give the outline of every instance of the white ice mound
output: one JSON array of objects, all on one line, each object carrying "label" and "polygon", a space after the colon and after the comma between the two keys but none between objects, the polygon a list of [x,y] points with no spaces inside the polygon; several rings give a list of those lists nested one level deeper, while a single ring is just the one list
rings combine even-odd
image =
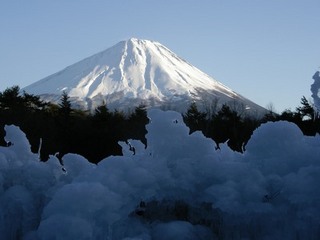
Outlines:
[{"label": "white ice mound", "polygon": [[[95,166],[79,155],[69,154],[63,158],[65,165],[63,170],[56,158],[52,156],[48,162],[39,162],[37,154],[32,154],[24,134],[14,126],[6,127],[6,140],[12,143],[10,147],[0,147],[0,236],[4,239],[16,239],[20,238],[37,240],[48,239],[213,239],[220,237],[226,239],[293,239],[298,236],[302,239],[319,239],[320,183],[320,137],[305,137],[295,125],[286,122],[268,123],[263,125],[255,131],[243,155],[234,152],[223,146],[220,151],[215,151],[213,141],[196,132],[190,136],[180,114],[170,111],[151,110],[147,113],[151,121],[147,126],[148,147],[134,140],[122,143],[124,156],[110,156]],[[136,149],[135,155],[130,149],[129,143]]]}]

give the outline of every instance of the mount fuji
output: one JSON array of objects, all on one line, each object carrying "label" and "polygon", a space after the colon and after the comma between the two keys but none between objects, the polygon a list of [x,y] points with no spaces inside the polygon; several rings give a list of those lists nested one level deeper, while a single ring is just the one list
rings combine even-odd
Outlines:
[{"label": "mount fuji", "polygon": [[192,101],[201,102],[211,102],[215,99],[218,99],[219,104],[234,101],[242,104],[246,109],[256,112],[265,112],[264,108],[243,97],[206,74],[179,57],[169,49],[158,42],[132,38],[126,41],[122,41],[110,48],[76,63],[58,72],[32,84],[24,88],[24,91],[41,96],[42,100],[57,102],[60,98],[63,91],[67,92],[74,105],[87,109],[93,109],[99,105],[105,103],[111,108],[124,109],[134,107],[141,103],[151,107],[156,106],[168,109],[183,111],[187,108]]}]

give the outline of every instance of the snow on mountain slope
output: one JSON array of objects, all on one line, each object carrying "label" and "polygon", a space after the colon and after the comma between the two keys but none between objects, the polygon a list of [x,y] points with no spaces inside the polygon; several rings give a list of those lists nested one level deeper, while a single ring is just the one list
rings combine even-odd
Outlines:
[{"label": "snow on mountain slope", "polygon": [[198,100],[203,99],[204,95],[219,98],[223,103],[234,99],[254,108],[259,108],[259,107],[201,71],[184,60],[180,58],[166,47],[157,42],[132,38],[126,41],[123,41],[108,49],[83,60],[68,67],[61,71],[32,84],[23,89],[27,92],[39,95],[46,100],[58,100],[62,92],[66,91],[73,100],[84,103],[87,108],[95,107],[104,101],[110,106],[120,108],[129,106],[135,103],[143,102],[150,106],[168,104],[175,108],[179,108],[179,105],[184,105],[189,104],[191,100]]}]

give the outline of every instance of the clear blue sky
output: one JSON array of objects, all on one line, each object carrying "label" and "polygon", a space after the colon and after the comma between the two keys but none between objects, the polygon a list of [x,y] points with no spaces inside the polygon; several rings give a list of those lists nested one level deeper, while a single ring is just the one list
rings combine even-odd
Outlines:
[{"label": "clear blue sky", "polygon": [[295,109],[303,95],[310,99],[311,93],[312,75],[320,68],[320,0],[314,0],[157,0],[27,0],[0,0],[0,91],[15,84],[24,87],[84,58],[110,47],[119,41],[134,37],[158,41],[198,68],[239,93],[264,107],[270,103],[280,112],[287,108]]}]

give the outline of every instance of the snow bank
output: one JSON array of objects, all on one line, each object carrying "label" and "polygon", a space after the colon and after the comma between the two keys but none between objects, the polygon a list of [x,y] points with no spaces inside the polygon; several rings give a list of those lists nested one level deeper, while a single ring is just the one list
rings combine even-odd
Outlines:
[{"label": "snow bank", "polygon": [[[243,155],[233,152],[223,145],[219,151],[214,150],[214,143],[199,132],[188,135],[189,131],[183,122],[180,114],[170,111],[150,110],[148,114],[151,120],[147,128],[148,147],[144,148],[143,144],[135,140],[120,143],[123,149],[123,155],[106,158],[97,165],[92,164],[79,155],[69,154],[63,157],[64,169],[60,166],[59,161],[53,156],[45,163],[38,161],[38,156],[30,152],[30,146],[24,134],[16,126],[6,126],[6,140],[13,144],[9,147],[0,147],[0,235],[4,239],[130,239],[313,239],[319,239],[320,181],[320,137],[305,137],[295,125],[287,122],[267,123],[255,131]],[[130,150],[129,144],[137,149],[135,155]]]}]

